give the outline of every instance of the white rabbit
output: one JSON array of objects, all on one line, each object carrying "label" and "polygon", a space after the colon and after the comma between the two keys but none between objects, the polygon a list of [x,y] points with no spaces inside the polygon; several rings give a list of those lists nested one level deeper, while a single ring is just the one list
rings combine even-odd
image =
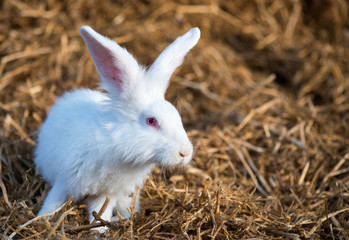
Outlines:
[{"label": "white rabbit", "polygon": [[[131,195],[135,190],[136,186],[142,186],[144,180],[150,173],[152,168],[157,164],[164,166],[189,163],[192,157],[193,148],[183,127],[179,112],[164,97],[171,75],[182,62],[186,54],[198,41],[200,37],[200,30],[195,28],[178,38],[163,51],[148,70],[139,65],[130,53],[115,42],[99,34],[87,26],[82,26],[80,31],[94,62],[102,81],[101,87],[108,93],[87,89],[81,89],[70,92],[58,99],[45,120],[38,135],[38,142],[35,152],[35,162],[46,182],[50,184],[51,188],[38,215],[52,212],[62,205],[72,195],[76,201],[85,197],[91,221],[95,220],[91,212],[100,210],[107,196],[112,200],[100,218],[110,221],[116,209],[123,217],[130,217],[128,209],[131,204]],[[139,203],[137,202],[135,211],[139,211]]]}]

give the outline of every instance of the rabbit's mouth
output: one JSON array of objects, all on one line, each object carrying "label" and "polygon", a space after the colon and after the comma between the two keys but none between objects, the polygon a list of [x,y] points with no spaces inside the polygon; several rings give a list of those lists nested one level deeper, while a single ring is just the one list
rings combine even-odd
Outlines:
[{"label": "rabbit's mouth", "polygon": [[188,156],[181,158],[180,163],[182,165],[188,164],[191,160],[192,158],[191,154],[190,156]]}]

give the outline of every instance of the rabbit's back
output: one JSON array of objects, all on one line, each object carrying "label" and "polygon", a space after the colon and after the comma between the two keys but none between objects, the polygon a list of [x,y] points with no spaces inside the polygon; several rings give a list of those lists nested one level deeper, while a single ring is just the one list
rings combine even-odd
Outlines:
[{"label": "rabbit's back", "polygon": [[[86,195],[96,195],[101,192],[113,194],[116,192],[125,192],[128,194],[134,191],[135,185],[141,186],[145,177],[149,174],[153,164],[149,164],[145,166],[131,166],[128,164],[124,165],[120,163],[120,157],[122,154],[118,151],[123,148],[114,147],[117,145],[122,146],[124,142],[108,145],[113,141],[113,137],[107,126],[111,123],[115,126],[119,125],[116,111],[110,107],[110,99],[100,92],[86,89],[82,89],[67,93],[58,100],[51,110],[38,135],[38,142],[35,154],[35,162],[45,180],[52,186],[56,184],[56,182],[65,187],[67,194],[73,196],[77,199]],[[126,134],[128,128],[120,129],[117,126],[117,130]]]},{"label": "rabbit's back", "polygon": [[43,176],[52,185],[58,176],[65,178],[70,173],[79,165],[84,151],[94,151],[91,147],[95,146],[95,138],[101,128],[101,119],[105,119],[108,113],[103,111],[103,106],[108,103],[108,98],[104,94],[100,92],[87,89],[83,89],[70,92],[59,98],[51,110],[42,126],[38,136],[38,142],[35,154],[35,162],[39,168],[40,172]]}]

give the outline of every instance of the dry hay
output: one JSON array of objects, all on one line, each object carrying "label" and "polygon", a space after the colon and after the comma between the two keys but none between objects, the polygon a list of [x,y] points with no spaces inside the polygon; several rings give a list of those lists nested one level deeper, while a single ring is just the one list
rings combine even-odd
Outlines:
[{"label": "dry hay", "polygon": [[88,24],[104,35],[112,37],[136,56],[140,62],[149,65],[167,44],[193,26],[201,27],[202,38],[186,59],[185,63],[173,77],[167,96],[179,108],[189,135],[195,147],[195,154],[191,166],[164,171],[157,168],[147,181],[141,195],[143,212],[116,223],[101,222],[111,226],[110,237],[151,239],[349,239],[349,67],[349,5],[345,0],[305,1],[238,0],[234,1],[124,1],[34,1],[5,0],[0,3],[0,120],[1,124],[0,135],[0,186],[2,191],[0,210],[0,231],[2,239],[15,238],[31,239],[54,238],[92,238],[83,205],[66,204],[50,221],[35,217],[48,187],[39,176],[35,176],[32,154],[36,139],[35,135],[54,100],[65,91],[78,87],[96,87],[98,76],[78,31],[81,25]]}]

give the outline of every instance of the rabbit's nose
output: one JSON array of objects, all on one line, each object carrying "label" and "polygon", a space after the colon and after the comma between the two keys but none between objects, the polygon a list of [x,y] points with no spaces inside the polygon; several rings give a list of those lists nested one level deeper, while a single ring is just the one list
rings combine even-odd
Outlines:
[{"label": "rabbit's nose", "polygon": [[179,153],[180,157],[184,157],[182,158],[189,156],[191,154],[191,150],[188,148],[183,148],[185,149],[181,149]]},{"label": "rabbit's nose", "polygon": [[180,152],[179,154],[181,157],[185,157],[189,154],[185,153]]}]

